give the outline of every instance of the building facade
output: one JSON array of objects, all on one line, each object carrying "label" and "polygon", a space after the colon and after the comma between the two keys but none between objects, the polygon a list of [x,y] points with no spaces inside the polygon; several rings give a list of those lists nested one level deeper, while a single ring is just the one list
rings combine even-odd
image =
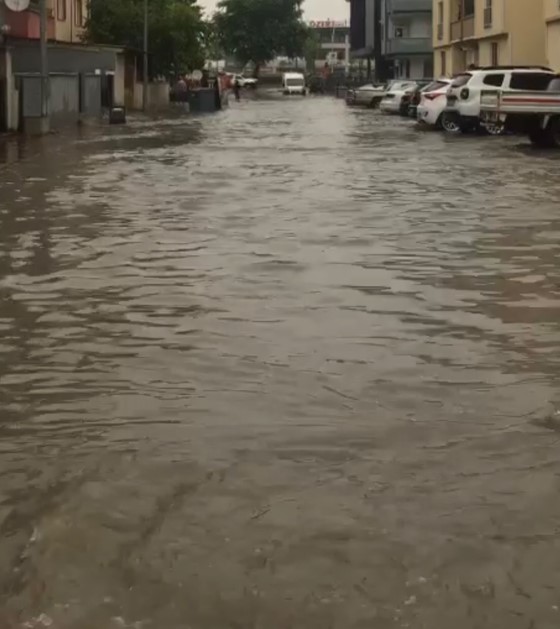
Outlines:
[{"label": "building facade", "polygon": [[[47,0],[47,34],[50,41],[69,43],[80,43],[83,37],[84,27],[88,13],[88,0]],[[10,11],[5,5],[0,16],[0,24],[3,28],[4,35],[11,39],[39,40],[40,34],[39,5],[37,0],[33,0],[26,11],[18,12]]]},{"label": "building facade", "polygon": [[432,23],[432,0],[350,0],[350,35],[351,53],[353,57],[370,59],[373,67],[373,74],[377,80],[383,81],[393,78],[431,78],[433,74]]},{"label": "building facade", "polygon": [[432,0],[383,0],[382,11],[382,53],[387,60],[394,78],[408,78],[417,79],[433,77],[432,18]]},{"label": "building facade", "polygon": [[347,22],[327,20],[328,21],[311,21],[308,26],[314,31],[319,45],[315,60],[315,68],[317,70],[326,66],[343,68],[347,70],[350,64],[350,28]]},{"label": "building facade", "polygon": [[547,65],[560,73],[560,2],[557,0],[544,0],[544,8],[546,60]]},{"label": "building facade", "polygon": [[[110,101],[115,104],[124,103],[124,73],[121,49],[86,45],[83,41],[84,29],[88,16],[89,0],[46,0],[47,6],[48,66],[52,83],[69,86],[73,91],[68,98],[52,87],[49,98],[51,116],[58,114],[57,120],[64,121],[68,109],[62,100],[73,103],[72,116],[79,117],[87,95],[85,86],[95,83],[93,76],[97,77],[105,93],[110,93]],[[36,113],[39,96],[30,76],[39,75],[41,66],[39,42],[40,36],[39,0],[32,0],[27,11],[13,12],[0,0],[0,131],[17,130],[25,126],[23,119],[37,117]],[[22,88],[24,84],[29,88]],[[28,112],[35,112],[33,116]]]},{"label": "building facade", "polygon": [[[433,0],[433,30],[434,66],[436,75],[452,75],[466,70],[469,66],[510,65],[545,65],[547,61],[544,28],[543,0]],[[558,13],[558,0],[550,0],[550,6],[555,2]],[[557,44],[553,41],[550,46],[552,50]],[[553,15],[550,24],[555,24]]]}]

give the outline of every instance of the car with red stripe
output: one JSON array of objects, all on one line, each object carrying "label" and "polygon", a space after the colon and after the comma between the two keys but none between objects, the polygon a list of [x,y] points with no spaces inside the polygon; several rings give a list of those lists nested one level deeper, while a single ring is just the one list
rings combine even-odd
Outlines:
[{"label": "car with red stripe", "polygon": [[560,74],[549,79],[546,89],[524,90],[483,90],[481,94],[481,123],[485,126],[497,126],[509,132],[529,135],[532,143],[538,146],[560,148]]},{"label": "car with red stripe", "polygon": [[483,90],[495,89],[515,91],[530,90],[544,90],[555,74],[550,68],[536,66],[493,66],[481,68],[472,68],[465,72],[455,76],[447,92],[446,106],[442,118],[442,125],[445,130],[452,133],[473,131],[484,128],[490,133],[501,132],[501,126],[494,127],[488,124],[481,128],[481,94]]}]

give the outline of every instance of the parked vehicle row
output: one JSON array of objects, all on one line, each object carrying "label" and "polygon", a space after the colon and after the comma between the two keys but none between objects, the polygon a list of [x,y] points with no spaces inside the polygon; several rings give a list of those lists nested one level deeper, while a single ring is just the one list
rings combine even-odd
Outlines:
[{"label": "parked vehicle row", "polygon": [[431,81],[395,81],[385,86],[368,85],[353,91],[347,98],[347,103],[378,106],[383,113],[407,115],[417,120],[420,124],[442,129],[449,133],[485,132],[491,134],[500,134],[505,132],[526,134],[535,145],[546,147],[554,146],[560,148],[560,76],[547,67],[529,67],[494,66],[481,68],[473,68],[450,79],[444,77]]}]

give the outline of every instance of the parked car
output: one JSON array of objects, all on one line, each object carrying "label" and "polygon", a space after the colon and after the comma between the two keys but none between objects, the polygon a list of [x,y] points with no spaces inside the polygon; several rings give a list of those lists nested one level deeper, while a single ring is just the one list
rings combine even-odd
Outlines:
[{"label": "parked car", "polygon": [[407,89],[401,99],[399,111],[399,114],[403,116],[408,116],[411,105],[417,106],[419,101],[419,96],[422,90],[426,88],[429,84],[433,82],[432,80],[419,80],[414,87]]},{"label": "parked car", "polygon": [[528,135],[532,143],[536,146],[544,148],[560,148],[560,74],[548,81],[547,89],[523,90],[483,90],[481,94],[481,125],[499,126],[510,132]]},{"label": "parked car", "polygon": [[234,74],[231,79],[232,83],[236,80],[241,88],[248,88],[255,89],[258,83],[258,79],[250,77],[246,77],[241,74]]},{"label": "parked car", "polygon": [[385,86],[372,84],[371,83],[362,86],[356,89],[348,89],[346,97],[346,101],[348,105],[365,106],[373,108],[378,106],[385,93]]},{"label": "parked car", "polygon": [[[531,89],[537,89],[543,85],[547,85],[554,73],[550,68],[539,67],[494,66],[470,70],[455,77],[447,93],[447,105],[442,118],[442,125],[445,130],[452,133],[463,133],[480,129],[480,97],[483,89],[495,88],[516,90]],[[491,133],[500,132],[501,128],[487,125],[486,130]]]},{"label": "parked car", "polygon": [[415,81],[408,80],[404,81],[397,80],[392,82],[388,87],[379,105],[380,110],[386,113],[398,114],[400,110],[401,102],[406,92],[415,88],[417,84]]},{"label": "parked car", "polygon": [[420,94],[420,101],[417,108],[417,121],[421,123],[438,128],[442,128],[442,117],[447,104],[447,92],[452,80],[445,78],[441,78],[426,87]]}]

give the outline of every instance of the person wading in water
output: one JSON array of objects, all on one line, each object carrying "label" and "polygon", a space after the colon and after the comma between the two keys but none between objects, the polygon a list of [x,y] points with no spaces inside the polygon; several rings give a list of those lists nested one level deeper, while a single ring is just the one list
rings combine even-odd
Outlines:
[{"label": "person wading in water", "polygon": [[235,99],[238,103],[240,100],[240,91],[241,89],[239,81],[237,77],[234,79],[233,88],[235,96]]}]

